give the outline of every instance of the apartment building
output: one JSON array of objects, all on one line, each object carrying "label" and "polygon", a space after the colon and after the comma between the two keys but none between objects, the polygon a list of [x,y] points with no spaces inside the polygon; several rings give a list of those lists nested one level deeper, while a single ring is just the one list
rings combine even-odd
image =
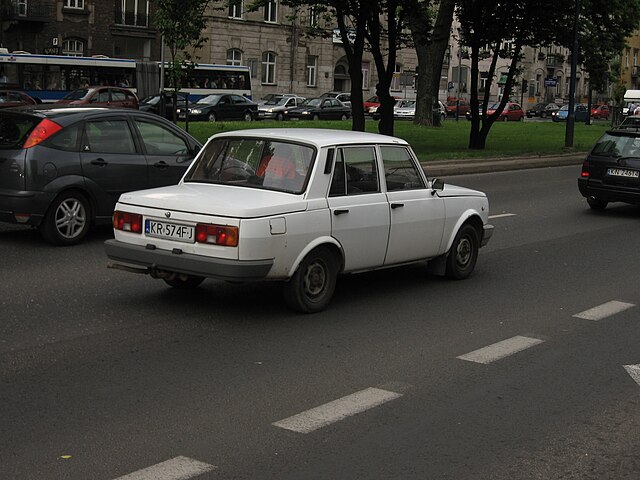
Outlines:
[{"label": "apartment building", "polygon": [[160,36],[154,27],[152,20],[156,4],[151,0],[13,0],[8,17],[3,19],[0,40],[1,46],[11,51],[24,51],[32,53],[83,56],[104,55],[110,57],[149,60],[159,59],[161,48]]}]

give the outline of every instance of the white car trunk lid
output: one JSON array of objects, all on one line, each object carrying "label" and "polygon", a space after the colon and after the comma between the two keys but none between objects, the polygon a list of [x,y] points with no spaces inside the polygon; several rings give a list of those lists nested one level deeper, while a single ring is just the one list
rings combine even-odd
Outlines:
[{"label": "white car trunk lid", "polygon": [[126,193],[121,195],[119,203],[159,209],[238,218],[254,218],[303,211],[307,209],[307,201],[296,195],[254,188],[238,187],[211,184],[186,183],[172,186]]}]

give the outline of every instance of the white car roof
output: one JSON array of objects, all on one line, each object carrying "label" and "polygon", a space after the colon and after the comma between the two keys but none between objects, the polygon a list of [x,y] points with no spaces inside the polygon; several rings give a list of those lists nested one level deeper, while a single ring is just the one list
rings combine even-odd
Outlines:
[{"label": "white car roof", "polygon": [[350,144],[374,143],[383,144],[393,144],[408,145],[407,141],[395,137],[372,133],[343,130],[322,129],[314,128],[272,128],[270,129],[251,129],[226,132],[214,135],[210,138],[229,137],[227,136],[242,137],[253,136],[257,137],[306,143],[311,143],[320,148],[328,146]]}]

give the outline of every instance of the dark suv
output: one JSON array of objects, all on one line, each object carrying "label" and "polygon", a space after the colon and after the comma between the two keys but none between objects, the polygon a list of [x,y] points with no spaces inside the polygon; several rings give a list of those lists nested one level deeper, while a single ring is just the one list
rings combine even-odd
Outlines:
[{"label": "dark suv", "polygon": [[601,210],[605,208],[609,202],[623,202],[631,204],[640,205],[640,117],[636,122],[606,132],[596,143],[584,162],[578,184],[580,192],[586,199],[592,209]]},{"label": "dark suv", "polygon": [[156,115],[135,110],[86,107],[68,108],[43,105],[33,108],[0,110],[0,221],[37,226],[45,239],[57,245],[70,245],[78,243],[84,238],[92,223],[109,223],[115,204],[122,192],[176,184],[201,147],[199,142],[170,122]]}]

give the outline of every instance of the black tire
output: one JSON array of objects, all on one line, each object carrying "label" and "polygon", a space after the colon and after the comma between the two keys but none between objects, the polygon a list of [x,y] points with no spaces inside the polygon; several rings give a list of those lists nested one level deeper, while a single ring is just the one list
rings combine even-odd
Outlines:
[{"label": "black tire", "polygon": [[608,203],[608,202],[598,198],[594,197],[587,197],[587,202],[591,209],[600,211],[605,209],[607,207]]},{"label": "black tire", "polygon": [[509,121],[508,116],[505,115],[502,119],[504,122],[508,122]]},{"label": "black tire", "polygon": [[44,239],[50,243],[57,245],[66,246],[78,244],[84,239],[88,232],[91,224],[91,212],[89,202],[85,196],[78,192],[67,192],[59,195],[51,204],[39,228],[40,232]]},{"label": "black tire", "polygon": [[446,114],[442,113],[444,114],[441,114],[441,123],[444,123],[447,117]]},{"label": "black tire", "polygon": [[446,276],[452,279],[466,279],[473,271],[478,257],[479,245],[479,236],[478,232],[472,225],[467,223],[462,226],[456,235],[451,248],[447,257]]},{"label": "black tire", "polygon": [[313,116],[313,120],[316,121],[320,120],[320,118],[318,114],[314,114]]},{"label": "black tire", "polygon": [[341,116],[341,120],[343,121],[348,119],[348,116],[346,114],[342,114]]},{"label": "black tire", "polygon": [[248,111],[243,114],[243,120],[249,122],[253,121],[253,116],[251,112]]},{"label": "black tire", "polygon": [[283,121],[284,119],[284,114],[280,112],[276,114],[276,121]]},{"label": "black tire", "polygon": [[208,121],[211,122],[216,122],[217,120],[216,114],[214,112],[210,112],[208,116]]},{"label": "black tire", "polygon": [[334,293],[337,279],[338,267],[338,259],[326,248],[320,247],[309,253],[303,260],[294,274],[289,281],[285,283],[283,290],[285,301],[289,308],[305,313],[314,313],[324,310],[330,302]]},{"label": "black tire", "polygon": [[547,115],[546,112],[542,112],[540,116],[542,117],[540,118],[546,118]]},{"label": "black tire", "polygon": [[167,278],[163,279],[166,284],[174,288],[181,289],[192,289],[197,287],[204,281],[205,277],[195,276],[189,275],[177,274],[171,278]]}]

